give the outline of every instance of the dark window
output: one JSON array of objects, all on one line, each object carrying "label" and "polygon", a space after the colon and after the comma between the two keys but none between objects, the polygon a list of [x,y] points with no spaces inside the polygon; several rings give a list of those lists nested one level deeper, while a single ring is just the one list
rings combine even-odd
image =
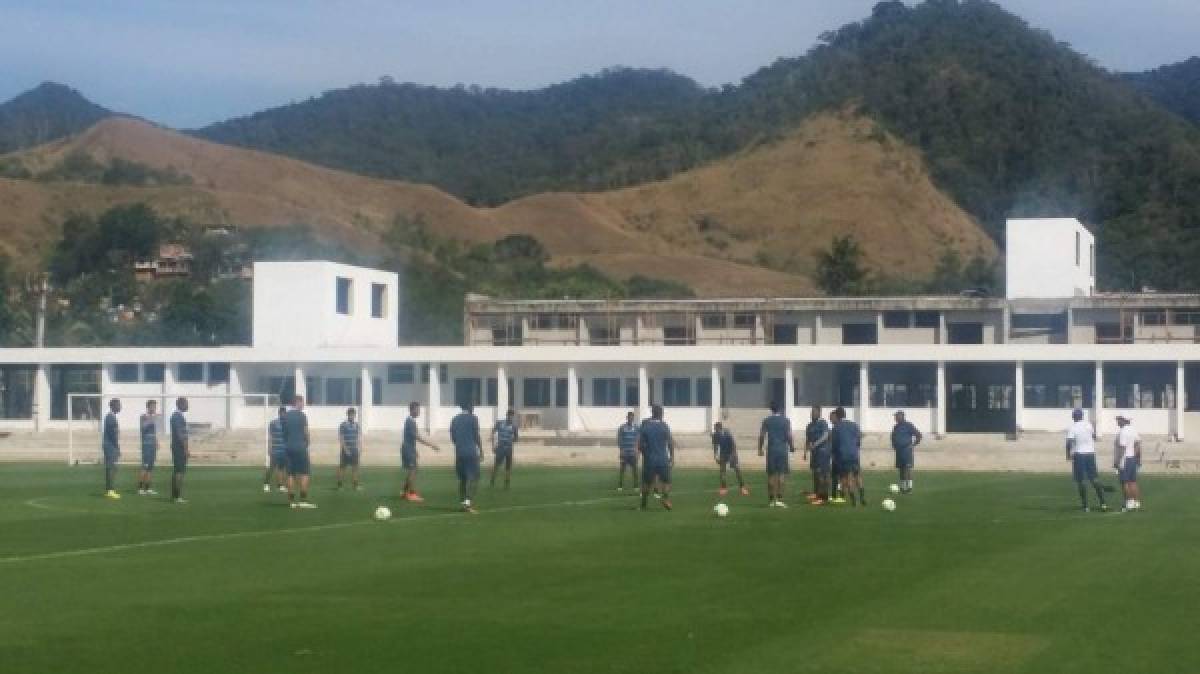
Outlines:
[{"label": "dark window", "polygon": [[712,391],[712,380],[710,376],[696,379],[696,405],[700,407],[707,407],[711,405],[712,399],[711,395]]},{"label": "dark window", "polygon": [[[439,366],[439,371],[438,378],[440,383],[446,383],[448,379],[448,366],[444,364]],[[430,364],[422,364],[421,377],[422,383],[429,383],[430,372]]]},{"label": "dark window", "polygon": [[9,420],[18,419],[32,419],[32,410],[36,369],[31,367],[8,366],[0,368],[0,418]]},{"label": "dark window", "polygon": [[414,366],[410,364],[394,364],[388,366],[387,375],[388,384],[410,384],[414,382]]},{"label": "dark window", "polygon": [[798,327],[794,324],[775,324],[772,329],[772,343],[777,344],[798,344]]},{"label": "dark window", "polygon": [[938,328],[940,325],[940,313],[936,311],[915,311],[913,317],[914,327],[921,328]]},{"label": "dark window", "polygon": [[228,383],[230,379],[230,363],[209,363],[209,383]]},{"label": "dark window", "polygon": [[1192,311],[1177,311],[1171,313],[1171,323],[1174,325],[1200,325],[1200,312]]},{"label": "dark window", "polygon": [[762,368],[761,364],[755,363],[736,363],[732,365],[732,376],[734,384],[757,384],[762,382]]},{"label": "dark window", "polygon": [[[51,418],[55,420],[67,420],[69,394],[98,394],[100,390],[100,369],[93,365],[54,365],[50,371],[51,405]],[[71,403],[70,416],[74,419],[100,419],[102,406],[100,396],[89,396],[85,398],[75,398]]]},{"label": "dark window", "polygon": [[199,383],[204,381],[204,372],[205,368],[203,363],[180,363],[177,367],[177,381],[183,383]]},{"label": "dark window", "polygon": [[635,406],[639,405],[639,386],[637,378],[627,378],[625,381],[625,404],[629,406]]},{"label": "dark window", "polygon": [[112,378],[114,382],[121,383],[131,383],[139,381],[139,365],[134,363],[115,364],[112,369]]},{"label": "dark window", "polygon": [[663,328],[664,339],[664,343],[668,345],[694,345],[696,340],[687,326],[668,326]]},{"label": "dark window", "polygon": [[953,344],[983,344],[983,323],[952,323],[947,326],[948,343]]},{"label": "dark window", "polygon": [[883,314],[883,323],[885,328],[897,329],[910,328],[912,321],[912,314],[908,311],[885,311]]},{"label": "dark window", "polygon": [[387,302],[387,286],[384,284],[372,284],[371,289],[371,316],[375,318],[383,318],[386,316]]},{"label": "dark window", "polygon": [[871,405],[878,407],[925,407],[936,403],[936,367],[923,365],[872,365],[869,372]]},{"label": "dark window", "polygon": [[383,383],[382,379],[378,377],[375,377],[371,379],[372,390],[371,403],[375,405],[382,405],[384,402],[383,387]]},{"label": "dark window", "polygon": [[1127,326],[1123,331],[1120,323],[1098,323],[1094,325],[1095,333],[1095,339],[1097,343],[1121,343],[1131,341],[1132,335],[1132,326]]},{"label": "dark window", "polygon": [[733,316],[734,327],[741,329],[751,329],[756,327],[756,315],[752,313],[738,313]]},{"label": "dark window", "polygon": [[1056,332],[1066,332],[1066,313],[1053,313],[1051,314],[1011,314],[1011,327],[1015,330],[1022,330]]},{"label": "dark window", "polygon": [[148,363],[143,366],[143,381],[151,383],[163,383],[165,376],[165,365],[160,363]]},{"label": "dark window", "polygon": [[663,378],[663,402],[664,406],[677,407],[684,407],[691,406],[691,380],[687,378]]},{"label": "dark window", "polygon": [[727,326],[727,315],[722,313],[716,314],[704,314],[701,320],[703,329],[725,329]]},{"label": "dark window", "polygon": [[842,343],[848,345],[878,344],[878,326],[874,323],[849,323],[842,325]]},{"label": "dark window", "polygon": [[[498,379],[494,377],[486,379],[486,404],[490,406],[496,406],[498,403]],[[511,403],[511,396],[510,398],[510,405]]]},{"label": "dark window", "polygon": [[530,408],[545,408],[551,406],[551,380],[547,378],[527,378],[523,380],[523,406]]},{"label": "dark window", "polygon": [[336,310],[338,314],[349,315],[352,310],[352,298],[353,282],[350,278],[338,277],[336,280]]},{"label": "dark window", "polygon": [[603,327],[593,327],[589,329],[589,339],[592,346],[607,346],[620,345],[619,329]]},{"label": "dark window", "polygon": [[455,405],[461,407],[465,404],[476,406],[482,404],[482,397],[481,380],[478,378],[455,378]]},{"label": "dark window", "polygon": [[618,378],[597,378],[593,380],[593,388],[592,405],[603,407],[616,407],[621,405],[621,380]]},{"label": "dark window", "polygon": [[1159,326],[1166,325],[1166,318],[1165,311],[1146,311],[1141,313],[1141,320],[1143,325],[1148,326]]},{"label": "dark window", "polygon": [[568,380],[565,378],[557,378],[555,381],[555,406],[561,408],[568,407]]},{"label": "dark window", "polygon": [[359,381],[355,378],[327,378],[325,382],[325,405],[356,405],[361,402],[358,398],[359,390],[355,383]]}]

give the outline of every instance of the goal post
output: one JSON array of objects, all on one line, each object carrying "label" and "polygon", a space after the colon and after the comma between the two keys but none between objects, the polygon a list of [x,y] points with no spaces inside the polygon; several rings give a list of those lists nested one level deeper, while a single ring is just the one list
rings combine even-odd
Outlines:
[{"label": "goal post", "polygon": [[67,397],[67,465],[94,464],[102,461],[102,428],[110,400],[121,399],[122,409],[118,416],[122,464],[139,464],[141,457],[140,417],[145,413],[147,401],[156,401],[155,429],[159,448],[158,463],[170,462],[169,418],[174,412],[177,398],[186,398],[189,403],[189,411],[185,414],[188,422],[190,450],[193,456],[192,465],[269,465],[269,422],[276,418],[279,395],[259,393],[227,394],[200,394],[158,392],[151,394],[123,393],[70,393]]}]

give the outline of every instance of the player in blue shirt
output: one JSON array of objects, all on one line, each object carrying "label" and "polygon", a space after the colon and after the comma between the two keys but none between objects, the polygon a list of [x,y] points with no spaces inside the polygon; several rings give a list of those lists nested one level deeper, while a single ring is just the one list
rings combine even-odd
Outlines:
[{"label": "player in blue shirt", "polygon": [[719,422],[715,422],[712,437],[712,442],[714,454],[714,458],[720,469],[720,478],[719,495],[723,496],[727,494],[728,490],[726,478],[727,468],[732,468],[738,481],[740,494],[746,497],[750,493],[745,484],[740,468],[735,440],[733,434]]},{"label": "player in blue shirt", "polygon": [[822,416],[822,410],[820,406],[812,406],[811,411],[811,420],[805,430],[805,455],[808,459],[813,480],[813,491],[810,497],[810,504],[815,505],[825,505],[830,497],[831,465],[830,427]]},{"label": "player in blue shirt", "polygon": [[172,480],[172,501],[177,504],[183,504],[187,502],[183,497],[183,488],[184,478],[190,456],[190,443],[188,426],[184,414],[189,410],[189,404],[186,398],[177,398],[175,411],[171,416],[169,424],[170,434],[170,443],[173,463]]},{"label": "player in blue shirt", "polygon": [[768,479],[768,493],[769,507],[787,508],[784,498],[786,476],[790,473],[789,454],[795,451],[791,422],[782,412],[782,406],[777,402],[773,402],[770,407],[771,413],[762,422],[758,444],[758,455],[763,456],[765,450]]},{"label": "player in blue shirt", "polygon": [[268,423],[268,453],[269,461],[263,479],[263,492],[270,492],[272,477],[273,477],[279,492],[286,492],[285,479],[285,474],[287,466],[286,453],[286,444],[284,436],[283,422],[288,408],[281,406],[278,410],[277,418]]},{"label": "player in blue shirt", "polygon": [[641,495],[641,509],[645,510],[651,489],[657,478],[662,494],[661,503],[665,509],[672,510],[672,504],[670,500],[671,482],[671,471],[674,462],[675,446],[671,430],[663,419],[663,407],[655,403],[652,407],[652,416],[641,424],[638,437],[638,450],[643,460]]},{"label": "player in blue shirt", "polygon": [[318,506],[308,501],[308,495],[311,478],[311,469],[309,451],[311,437],[309,430],[307,417],[304,411],[304,396],[295,396],[292,408],[288,410],[283,420],[283,425],[288,467],[289,507],[296,508],[312,509]]},{"label": "player in blue shirt", "polygon": [[513,460],[514,445],[518,438],[518,427],[515,421],[515,410],[509,408],[504,419],[499,421],[494,426],[490,438],[495,460],[490,480],[490,486],[494,487],[498,469],[503,464],[505,469],[504,488],[508,489],[510,485],[511,471]]},{"label": "player in blue shirt", "polygon": [[146,402],[146,412],[139,418],[139,429],[141,444],[141,463],[138,484],[138,495],[154,495],[158,493],[151,486],[152,473],[155,466],[158,448],[157,425],[157,401],[151,400]]},{"label": "player in blue shirt", "polygon": [[406,419],[403,430],[401,453],[401,462],[406,474],[403,491],[402,499],[411,502],[423,502],[424,500],[415,489],[415,479],[418,471],[419,459],[417,448],[417,443],[422,444],[436,451],[440,451],[439,447],[431,443],[420,434],[417,421],[420,415],[420,404],[414,401],[409,404],[409,415]]},{"label": "player in blue shirt", "polygon": [[339,465],[336,475],[336,488],[340,490],[343,484],[344,471],[348,466],[351,470],[353,490],[360,491],[359,469],[361,454],[361,427],[356,418],[356,409],[348,408],[346,412],[346,420],[341,423],[338,430],[339,442]]},{"label": "player in blue shirt", "polygon": [[865,492],[861,478],[860,457],[862,434],[857,424],[847,418],[844,408],[838,406],[831,416],[834,422],[832,433],[832,448],[840,473],[838,477],[844,494],[849,496],[851,505],[866,505]]},{"label": "player in blue shirt", "polygon": [[114,500],[122,498],[115,488],[115,482],[118,462],[120,457],[119,422],[117,416],[121,410],[121,401],[115,398],[110,400],[109,411],[103,420],[102,435],[102,449],[105,472],[105,497]]},{"label": "player in blue shirt", "polygon": [[904,411],[897,411],[894,416],[896,422],[891,433],[891,444],[896,456],[896,465],[899,475],[899,486],[902,493],[912,493],[912,472],[914,465],[915,447],[921,443],[922,435],[914,424],[906,420]]},{"label": "player in blue shirt", "polygon": [[637,474],[637,448],[639,429],[634,412],[627,412],[626,422],[617,428],[616,439],[619,455],[619,474],[617,492],[623,492],[626,468],[630,468],[631,489],[638,479]]},{"label": "player in blue shirt", "polygon": [[478,512],[473,503],[473,499],[480,475],[480,465],[483,459],[482,441],[477,417],[473,414],[473,406],[469,403],[463,403],[459,414],[455,416],[450,425],[450,435],[455,448],[455,468],[459,483],[459,493],[463,511],[474,514]]}]

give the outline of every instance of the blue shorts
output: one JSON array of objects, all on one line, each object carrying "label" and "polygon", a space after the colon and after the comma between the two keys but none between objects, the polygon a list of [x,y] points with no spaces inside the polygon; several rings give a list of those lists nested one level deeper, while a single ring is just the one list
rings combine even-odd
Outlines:
[{"label": "blue shorts", "polygon": [[157,452],[157,448],[143,448],[141,452],[141,464],[142,470],[149,471],[154,469],[156,461]]},{"label": "blue shorts", "polygon": [[402,468],[410,470],[418,469],[418,455],[415,449],[411,450],[406,449],[402,449],[401,454],[401,462]]},{"label": "blue shorts", "polygon": [[831,470],[831,455],[828,451],[818,450],[810,453],[809,461],[810,469],[814,472],[821,474],[829,474]]},{"label": "blue shorts", "polygon": [[343,468],[348,467],[358,467],[360,460],[360,451],[353,451],[351,452],[340,452],[339,461],[339,466]]},{"label": "blue shorts", "polygon": [[766,469],[768,475],[786,475],[790,473],[790,466],[789,457],[787,452],[766,452]]},{"label": "blue shorts", "polygon": [[643,463],[642,476],[642,481],[643,485],[651,485],[656,477],[661,483],[667,485],[671,484],[671,467],[669,462],[650,462],[648,461]]},{"label": "blue shorts", "polygon": [[1137,481],[1138,467],[1138,460],[1134,457],[1124,457],[1118,472],[1118,476],[1121,483],[1133,483]]},{"label": "blue shorts", "polygon": [[286,453],[288,468],[288,474],[292,476],[306,476],[311,473],[309,453],[307,449],[293,449],[289,448]]},{"label": "blue shorts", "polygon": [[172,447],[171,450],[173,466],[173,473],[180,474],[186,472],[188,461],[188,456],[186,450],[181,447]]},{"label": "blue shorts", "polygon": [[480,463],[477,455],[470,456],[457,456],[455,462],[455,471],[459,480],[467,481],[472,480],[478,480],[480,473]]},{"label": "blue shorts", "polygon": [[497,446],[494,451],[495,463],[498,464],[503,464],[507,466],[511,466],[513,458],[513,450],[512,446]]},{"label": "blue shorts", "polygon": [[1097,479],[1098,475],[1096,461],[1096,457],[1094,453],[1082,454],[1077,453],[1073,455],[1072,465],[1073,477],[1076,482],[1082,482],[1085,480],[1093,481]]},{"label": "blue shorts", "polygon": [[286,451],[272,451],[270,455],[271,467],[278,469],[286,469],[288,464]]},{"label": "blue shorts", "polygon": [[896,461],[895,465],[897,469],[912,468],[914,465],[914,452],[912,447],[908,447],[906,448],[895,449]]},{"label": "blue shorts", "polygon": [[859,475],[861,472],[860,458],[856,457],[851,458],[843,458],[839,461],[836,474],[840,476],[847,475]]},{"label": "blue shorts", "polygon": [[120,455],[120,449],[113,447],[102,447],[103,458],[106,465],[114,465],[119,461]]},{"label": "blue shorts", "polygon": [[638,458],[636,453],[628,453],[622,452],[619,456],[620,467],[628,466],[636,470]]}]

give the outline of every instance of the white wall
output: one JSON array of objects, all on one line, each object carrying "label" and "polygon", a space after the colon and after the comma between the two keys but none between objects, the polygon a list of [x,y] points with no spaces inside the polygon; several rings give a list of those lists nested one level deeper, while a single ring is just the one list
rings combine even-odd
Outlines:
[{"label": "white wall", "polygon": [[[1083,224],[1072,218],[1047,218],[1043,219],[1011,219],[1006,222],[1006,293],[1008,298],[1063,298],[1094,295],[1095,281],[1093,262],[1095,239]],[[1079,241],[1078,261],[1076,257],[1076,237]]]},{"label": "white wall", "polygon": [[[256,262],[254,269],[253,296],[253,341],[255,346],[278,347],[391,347],[397,344],[398,276],[393,273],[321,261],[299,262]],[[336,311],[337,281],[338,277],[351,279],[353,283],[349,314],[341,314]],[[383,317],[372,317],[372,284],[381,284],[387,287]]]}]

